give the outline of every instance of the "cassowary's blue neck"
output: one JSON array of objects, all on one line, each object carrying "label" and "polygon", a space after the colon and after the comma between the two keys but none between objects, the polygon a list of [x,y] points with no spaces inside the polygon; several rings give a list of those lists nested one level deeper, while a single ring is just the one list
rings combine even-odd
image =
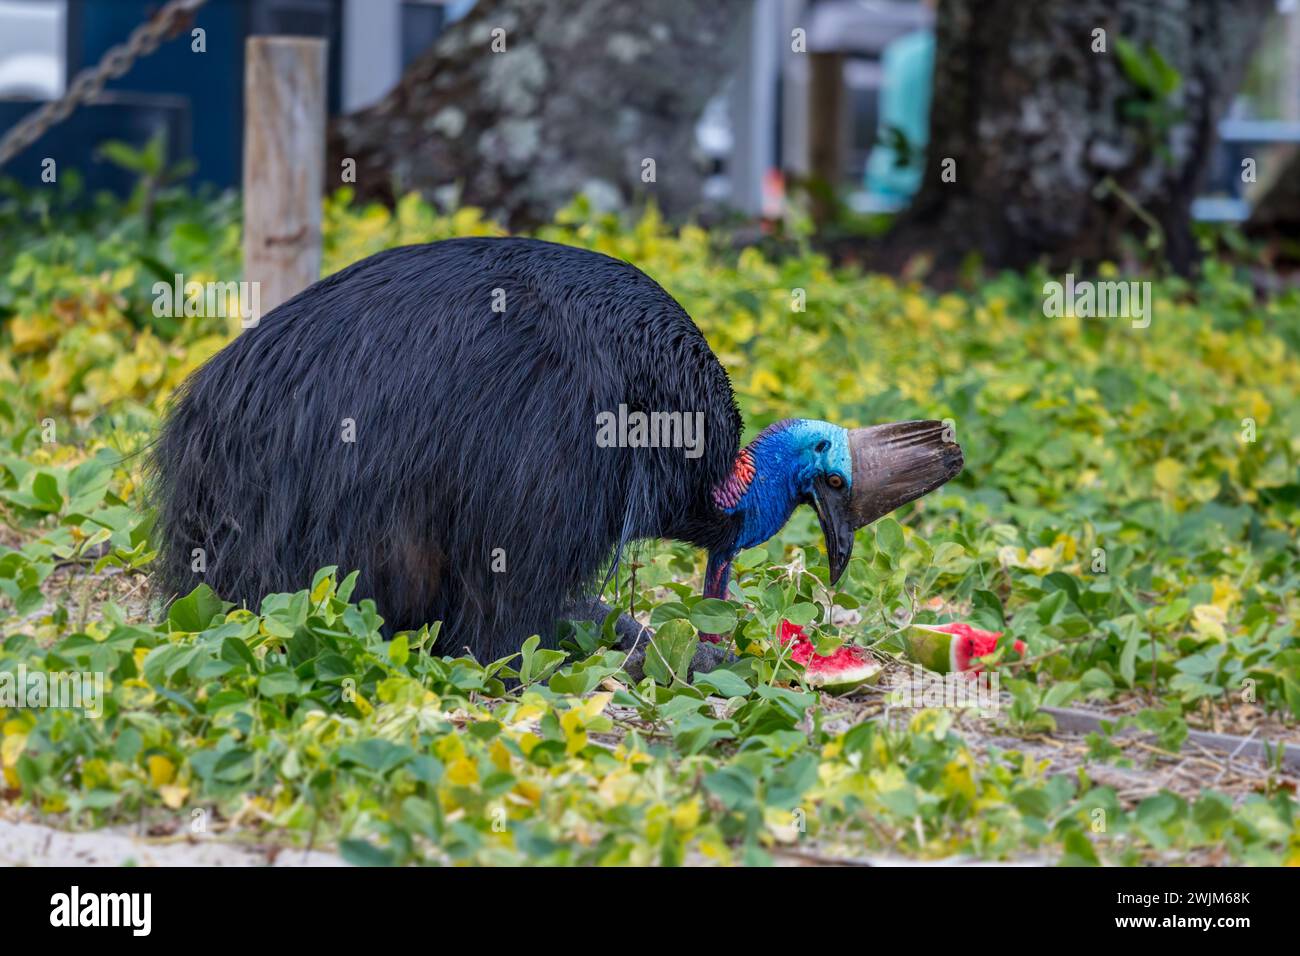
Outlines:
[{"label": "cassowary's blue neck", "polygon": [[[742,522],[734,544],[734,552],[760,544],[780,531],[799,502],[811,475],[805,475],[794,438],[794,421],[782,421],[766,429],[745,448],[737,462],[737,469],[733,474],[734,485],[729,482],[715,496],[715,501],[725,513],[739,515]],[[745,481],[746,463],[752,470]]]},{"label": "cassowary's blue neck", "polygon": [[732,474],[713,491],[714,504],[725,514],[740,517],[739,529],[729,547],[711,552],[706,573],[705,596],[725,597],[731,559],[741,550],[759,545],[779,532],[796,508],[810,493],[814,474],[832,463],[839,465],[840,447],[847,464],[847,448],[843,442],[844,430],[829,423],[802,419],[790,419],[773,424],[758,435],[738,456]]}]

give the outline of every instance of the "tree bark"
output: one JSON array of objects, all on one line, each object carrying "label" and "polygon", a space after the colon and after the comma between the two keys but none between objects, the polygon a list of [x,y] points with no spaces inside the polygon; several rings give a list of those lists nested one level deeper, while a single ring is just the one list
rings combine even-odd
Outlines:
[{"label": "tree bark", "polygon": [[[706,102],[721,89],[735,58],[750,0],[657,0],[652,6],[618,0],[484,0],[409,68],[396,88],[378,104],[334,121],[329,138],[331,176],[337,176],[344,158],[356,160],[356,191],[361,198],[389,202],[414,189],[437,201],[477,206],[514,228],[536,225],[582,190],[601,208],[616,208],[641,200],[653,200],[670,217],[688,212],[699,200],[703,172],[694,151],[694,126]],[[647,182],[647,160],[654,160],[654,181]]]},{"label": "tree bark", "polygon": [[[1043,260],[1053,269],[1121,259],[1121,238],[1127,233],[1159,249],[1174,269],[1184,274],[1195,266],[1197,252],[1190,225],[1190,207],[1217,136],[1217,121],[1229,104],[1273,0],[941,0],[936,27],[936,66],[925,174],[920,192],[872,257],[878,264],[895,270],[920,253],[931,257],[937,274],[955,271],[972,251],[990,268],[1022,268]],[[1172,93],[1146,90],[1121,63],[1120,37],[1144,53],[1153,47],[1182,78]],[[1093,52],[1096,29],[1105,30],[1105,52]],[[955,160],[956,181],[944,181],[945,160]]]}]

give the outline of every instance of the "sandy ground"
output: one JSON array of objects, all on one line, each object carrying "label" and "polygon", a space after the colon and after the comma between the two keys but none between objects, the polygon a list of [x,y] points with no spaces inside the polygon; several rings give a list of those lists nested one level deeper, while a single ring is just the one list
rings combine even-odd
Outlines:
[{"label": "sandy ground", "polygon": [[37,823],[0,820],[0,866],[277,866],[281,867],[346,865],[341,858],[331,853],[264,847],[233,843],[215,838],[171,837],[156,839],[136,837],[123,827],[81,832],[62,831]]}]

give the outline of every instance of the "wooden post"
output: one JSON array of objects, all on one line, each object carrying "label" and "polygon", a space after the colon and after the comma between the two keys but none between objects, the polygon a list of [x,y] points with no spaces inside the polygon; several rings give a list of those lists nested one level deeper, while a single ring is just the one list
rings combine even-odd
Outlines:
[{"label": "wooden post", "polygon": [[321,278],[321,224],[325,153],[326,42],[319,39],[273,36],[252,36],[247,39],[244,100],[245,121],[243,175],[245,281],[259,283],[261,313],[267,312]]},{"label": "wooden post", "polygon": [[812,52],[809,56],[809,176],[814,190],[813,219],[818,226],[825,224],[832,216],[836,191],[840,186],[844,150],[843,137],[845,100],[843,88],[843,54],[836,52]]}]

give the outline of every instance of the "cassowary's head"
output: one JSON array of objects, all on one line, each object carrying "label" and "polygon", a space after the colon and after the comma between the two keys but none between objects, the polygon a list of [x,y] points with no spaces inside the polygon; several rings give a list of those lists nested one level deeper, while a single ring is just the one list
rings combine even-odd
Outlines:
[{"label": "cassowary's head", "polygon": [[909,421],[850,430],[821,420],[791,419],[771,425],[742,451],[731,476],[714,491],[714,501],[725,513],[741,516],[741,527],[729,555],[714,554],[706,591],[716,597],[725,592],[726,565],[737,551],[758,545],[780,531],[797,505],[810,504],[817,513],[826,544],[832,584],[840,578],[851,556],[855,530],[942,485],[961,471],[964,458],[947,425],[937,421]]}]

